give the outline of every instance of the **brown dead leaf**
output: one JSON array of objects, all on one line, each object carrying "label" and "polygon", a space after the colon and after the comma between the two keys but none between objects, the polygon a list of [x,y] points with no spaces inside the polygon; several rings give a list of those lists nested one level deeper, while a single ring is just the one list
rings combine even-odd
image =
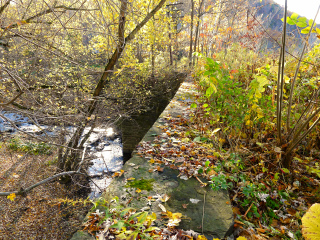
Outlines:
[{"label": "brown dead leaf", "polygon": [[278,220],[274,219],[273,219],[271,223],[272,228],[273,227],[277,227],[279,223]]},{"label": "brown dead leaf", "polygon": [[218,175],[217,172],[212,169],[206,174],[210,176],[217,175]]},{"label": "brown dead leaf", "polygon": [[[234,213],[240,215],[242,215],[240,211],[240,208],[236,207],[234,207],[232,208],[233,212]],[[241,221],[240,223],[242,223]],[[236,220],[235,219],[235,221],[236,221]]]},{"label": "brown dead leaf", "polygon": [[261,233],[264,233],[268,230],[261,228],[256,228],[257,231]]},{"label": "brown dead leaf", "polygon": [[294,216],[295,215],[297,211],[296,210],[292,208],[288,208],[287,211],[290,215]]},{"label": "brown dead leaf", "polygon": [[283,219],[285,218],[280,218],[280,220],[283,224],[287,224],[290,223],[291,219],[289,218],[287,218]]},{"label": "brown dead leaf", "polygon": [[159,172],[163,172],[164,168],[162,168],[159,166],[157,166],[156,170]]}]

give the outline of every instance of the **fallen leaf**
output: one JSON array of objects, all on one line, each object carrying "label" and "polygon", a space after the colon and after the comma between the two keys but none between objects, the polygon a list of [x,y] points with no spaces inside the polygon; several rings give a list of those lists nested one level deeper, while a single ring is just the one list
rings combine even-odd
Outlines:
[{"label": "fallen leaf", "polygon": [[162,168],[159,166],[157,166],[156,170],[159,172],[163,172],[164,168]]},{"label": "fallen leaf", "polygon": [[154,159],[152,159],[148,162],[152,164],[155,162]]},{"label": "fallen leaf", "polygon": [[[240,215],[241,215],[240,209],[237,207],[233,207],[232,209],[233,213]],[[242,222],[239,223],[244,224]],[[235,221],[236,221],[236,220],[235,219]]]},{"label": "fallen leaf", "polygon": [[207,240],[207,238],[203,235],[199,235],[197,238],[197,240]]},{"label": "fallen leaf", "polygon": [[15,197],[16,199],[16,194],[15,193],[11,193],[11,194],[7,196],[7,199],[11,199],[9,200],[14,201]]},{"label": "fallen leaf", "polygon": [[202,200],[190,198],[190,202],[194,204],[196,204],[200,202]]},{"label": "fallen leaf", "polygon": [[266,231],[265,229],[260,228],[256,228],[257,231],[263,233],[267,232]]},{"label": "fallen leaf", "polygon": [[271,223],[272,228],[273,227],[277,227],[279,224],[278,220],[274,219],[273,219]]},{"label": "fallen leaf", "polygon": [[319,240],[320,238],[320,205],[319,203],[315,203],[310,207],[306,213],[302,218],[302,231],[303,237],[307,240]]},{"label": "fallen leaf", "polygon": [[163,212],[167,212],[166,208],[161,204],[159,202],[158,206],[162,211]]},{"label": "fallen leaf", "polygon": [[167,202],[170,198],[166,193],[164,196],[159,199],[163,202]]}]

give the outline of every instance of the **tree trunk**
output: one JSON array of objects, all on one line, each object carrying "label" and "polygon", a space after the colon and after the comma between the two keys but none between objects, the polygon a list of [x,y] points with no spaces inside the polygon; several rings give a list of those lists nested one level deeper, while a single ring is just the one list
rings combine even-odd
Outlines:
[{"label": "tree trunk", "polygon": [[154,43],[152,43],[151,46],[151,58],[152,72],[152,79],[154,77],[155,67],[155,58],[154,47]]},{"label": "tree trunk", "polygon": [[[164,4],[167,0],[161,0],[157,6],[150,12],[147,15],[129,34],[125,39],[125,23],[127,11],[128,0],[121,0],[119,19],[118,32],[118,43],[116,48],[108,63],[105,67],[104,72],[101,77],[95,88],[94,92],[88,106],[83,118],[82,125],[78,127],[69,142],[67,150],[65,152],[61,161],[60,166],[64,166],[63,172],[68,170],[77,169],[78,163],[78,151],[74,150],[80,147],[79,146],[80,140],[85,128],[88,124],[98,104],[97,98],[102,92],[104,88],[108,85],[110,81],[110,77],[117,62],[119,58],[124,50],[127,43],[132,40],[139,31],[155,14]],[[84,136],[85,139],[89,136]],[[84,141],[80,145],[83,145]]]},{"label": "tree trunk", "polygon": [[[201,9],[204,2],[204,0],[201,0],[201,1],[199,5],[198,13],[197,18],[198,18],[197,21],[196,29],[195,34],[194,48],[194,52],[198,51],[197,50],[199,35],[200,22],[201,14]],[[195,63],[195,57],[193,60],[193,66]]]},{"label": "tree trunk", "polygon": [[194,2],[195,1],[191,0],[191,17],[190,32],[190,42],[189,57],[189,66],[193,65],[192,64],[192,53],[193,37],[193,27],[194,11]]}]

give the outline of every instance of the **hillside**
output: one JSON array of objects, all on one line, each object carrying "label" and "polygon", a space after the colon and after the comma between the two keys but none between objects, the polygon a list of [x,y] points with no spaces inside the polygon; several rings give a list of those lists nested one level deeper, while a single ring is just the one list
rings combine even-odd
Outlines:
[{"label": "hillside", "polygon": [[[283,23],[281,20],[283,17],[284,11],[284,7],[280,5],[272,0],[263,0],[261,1],[252,1],[252,6],[257,9],[256,15],[261,17],[263,21],[263,25],[268,31],[270,35],[276,39],[279,39],[281,36],[283,27]],[[301,37],[303,37],[300,32],[301,28],[300,30],[297,26],[287,25],[287,34],[291,39],[294,38],[295,40],[294,44],[298,47],[296,48],[299,49],[302,43]],[[269,38],[268,47],[269,48],[277,47],[275,43]],[[312,45],[314,45],[317,39],[316,36],[312,35],[309,42]],[[294,12],[288,11],[288,16],[291,16]],[[299,15],[299,17],[305,17],[300,15]],[[320,27],[319,23],[317,26]]]}]

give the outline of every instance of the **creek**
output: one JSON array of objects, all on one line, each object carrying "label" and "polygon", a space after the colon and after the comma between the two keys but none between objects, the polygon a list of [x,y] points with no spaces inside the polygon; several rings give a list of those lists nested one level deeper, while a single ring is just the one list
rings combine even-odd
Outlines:
[{"label": "creek", "polygon": [[[108,187],[112,179],[111,177],[114,172],[120,171],[123,165],[123,155],[121,138],[119,134],[111,127],[106,126],[105,128],[99,127],[95,128],[84,146],[86,147],[86,153],[90,155],[90,165],[87,170],[87,173],[90,178],[90,183],[91,192],[88,196],[92,199],[99,197],[104,189]],[[47,135],[51,137],[57,136],[57,134],[60,129],[57,127],[34,123],[28,118],[16,113],[2,111],[1,114],[13,122],[21,131],[38,135],[43,137]],[[12,134],[19,132],[18,130],[13,127],[11,123],[0,117],[0,132],[2,133],[6,132]],[[67,141],[72,135],[75,130],[75,127],[70,126],[66,128],[67,133],[65,137]],[[90,128],[86,128],[84,134],[88,132]]]}]

